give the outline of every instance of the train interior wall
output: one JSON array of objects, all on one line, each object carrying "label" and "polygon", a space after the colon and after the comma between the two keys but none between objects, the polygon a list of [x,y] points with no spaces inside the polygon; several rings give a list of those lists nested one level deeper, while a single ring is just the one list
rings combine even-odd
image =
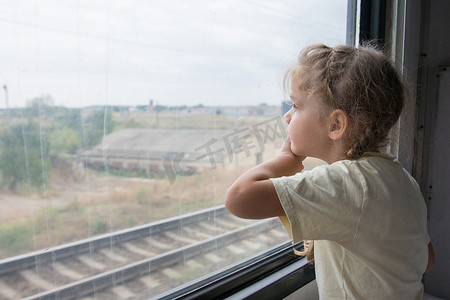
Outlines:
[{"label": "train interior wall", "polygon": [[421,58],[421,73],[419,83],[419,98],[423,105],[418,106],[422,109],[424,130],[423,147],[423,160],[422,164],[424,171],[420,181],[421,187],[428,204],[428,211],[429,219],[428,228],[431,240],[434,246],[436,261],[434,268],[424,276],[425,291],[430,294],[445,299],[450,299],[450,260],[447,256],[450,252],[450,195],[449,191],[450,175],[450,128],[449,124],[450,106],[450,23],[449,15],[450,9],[450,1],[438,0],[424,0],[422,4],[422,15]]},{"label": "train interior wall", "polygon": [[[450,299],[450,260],[447,256],[450,252],[450,193],[449,189],[450,177],[450,122],[450,21],[449,17],[450,7],[450,1],[442,0],[425,0],[421,1],[406,1],[404,53],[404,65],[416,96],[416,125],[409,131],[416,131],[415,141],[406,141],[406,148],[415,147],[414,152],[416,156],[412,160],[409,154],[404,158],[400,152],[400,159],[406,168],[413,173],[419,183],[428,207],[428,230],[435,250],[436,262],[434,268],[424,276],[425,299]],[[318,299],[317,285],[313,282],[285,299]]]}]

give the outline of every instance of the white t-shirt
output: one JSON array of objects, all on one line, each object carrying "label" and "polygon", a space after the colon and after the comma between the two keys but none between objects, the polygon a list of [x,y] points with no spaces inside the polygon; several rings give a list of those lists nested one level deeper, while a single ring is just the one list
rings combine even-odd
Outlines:
[{"label": "white t-shirt", "polygon": [[426,227],[426,206],[417,183],[401,165],[398,161],[386,155],[372,154],[357,160],[344,160],[328,165],[319,166],[310,171],[304,171],[293,176],[271,179],[287,217],[280,217],[294,242],[305,240],[314,240],[314,252],[317,283],[321,299],[422,299],[423,287],[421,280],[427,264],[429,239]]}]

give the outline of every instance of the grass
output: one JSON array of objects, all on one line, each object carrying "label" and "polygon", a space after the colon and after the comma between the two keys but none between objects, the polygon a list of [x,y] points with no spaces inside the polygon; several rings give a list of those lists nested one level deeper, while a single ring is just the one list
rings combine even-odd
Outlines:
[{"label": "grass", "polygon": [[1,251],[2,257],[14,255],[23,251],[23,249],[32,249],[33,245],[33,235],[32,224],[26,221],[17,221],[9,223],[0,225],[0,239]]},{"label": "grass", "polygon": [[[4,258],[54,246],[64,243],[70,242],[167,218],[222,204],[227,188],[239,172],[211,172],[184,177],[180,177],[172,186],[167,180],[148,180],[144,182],[128,183],[121,186],[110,186],[108,191],[101,194],[83,197],[75,197],[64,206],[48,205],[35,213],[33,219],[27,218],[0,225],[0,258]],[[215,184],[210,184],[213,177]],[[116,177],[114,182],[121,179]]]},{"label": "grass", "polygon": [[[70,174],[71,165],[60,169],[52,176],[54,182],[46,193],[40,195],[23,191],[22,198],[28,201],[32,198],[35,203],[43,202],[40,209],[30,210],[15,214],[13,218],[4,219],[0,225],[0,259],[66,243],[179,215],[222,204],[227,190],[233,181],[243,172],[245,168],[234,168],[235,161],[229,165],[189,176],[178,176],[173,185],[165,178],[150,178],[144,174],[134,174],[133,179],[118,171],[100,172],[85,169],[81,175]],[[236,117],[221,115],[182,115],[178,112],[162,112],[156,117],[156,112],[143,112],[126,121],[125,127],[160,128],[202,128],[233,129]],[[249,117],[239,120],[239,126],[243,128],[267,119],[267,117]],[[247,159],[249,165],[254,164],[254,156],[238,160],[241,164]],[[264,155],[270,155],[270,151],[266,151]]]}]

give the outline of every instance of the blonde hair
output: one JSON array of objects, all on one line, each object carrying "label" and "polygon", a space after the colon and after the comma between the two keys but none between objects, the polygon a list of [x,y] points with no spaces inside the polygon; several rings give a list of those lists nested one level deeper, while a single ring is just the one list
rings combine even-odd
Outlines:
[{"label": "blonde hair", "polygon": [[[297,63],[286,72],[284,81],[285,89],[296,88],[323,99],[325,105],[332,110],[339,109],[345,112],[349,119],[349,130],[345,137],[348,147],[344,158],[351,159],[358,159],[366,152],[378,152],[388,144],[389,131],[396,123],[402,111],[406,101],[405,83],[391,60],[381,51],[370,45],[361,46],[358,48],[345,45],[331,47],[321,44],[308,46],[301,51]],[[305,249],[302,253],[307,255],[308,260],[313,260],[313,242],[305,242]],[[297,86],[292,86],[293,82]]]}]

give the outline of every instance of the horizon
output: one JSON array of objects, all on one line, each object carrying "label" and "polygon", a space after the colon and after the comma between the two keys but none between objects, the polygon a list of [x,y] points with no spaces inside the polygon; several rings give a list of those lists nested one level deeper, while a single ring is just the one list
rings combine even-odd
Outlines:
[{"label": "horizon", "polygon": [[[251,108],[266,107],[270,107],[274,108],[283,106],[284,101],[280,101],[279,104],[268,104],[264,102],[257,104],[227,105],[223,104],[215,105],[205,105],[201,103],[192,105],[163,105],[157,104],[153,106],[153,108],[160,107],[164,110],[169,109],[181,109],[204,108]],[[137,108],[152,107],[151,105],[145,104],[128,105],[122,104],[112,105],[104,104],[106,105],[97,104],[81,107],[72,107],[60,105],[47,105],[45,106],[56,108],[80,109],[95,108]],[[30,105],[25,105],[27,106],[8,108],[1,108],[0,106],[0,111],[13,110],[18,110],[27,109],[33,107]]]}]

